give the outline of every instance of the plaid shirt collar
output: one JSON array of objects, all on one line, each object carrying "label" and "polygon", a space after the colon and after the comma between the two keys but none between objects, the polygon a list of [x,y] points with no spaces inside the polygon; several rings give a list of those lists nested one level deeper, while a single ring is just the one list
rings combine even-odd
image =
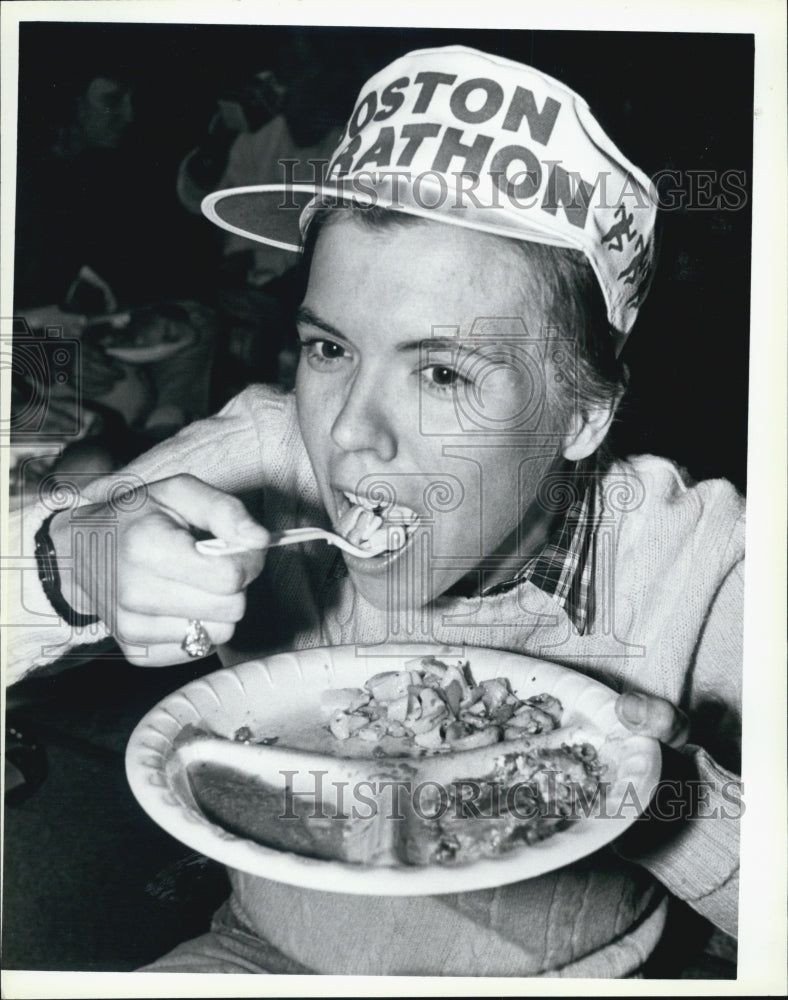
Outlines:
[{"label": "plaid shirt collar", "polygon": [[567,614],[579,635],[584,635],[593,617],[593,598],[592,581],[594,562],[594,546],[599,506],[596,476],[584,465],[582,474],[578,465],[572,480],[563,482],[571,487],[568,505],[563,513],[559,513],[547,542],[539,552],[527,558],[524,564],[510,580],[496,585],[484,591],[485,595],[503,593],[526,581],[531,583],[552,598]]}]

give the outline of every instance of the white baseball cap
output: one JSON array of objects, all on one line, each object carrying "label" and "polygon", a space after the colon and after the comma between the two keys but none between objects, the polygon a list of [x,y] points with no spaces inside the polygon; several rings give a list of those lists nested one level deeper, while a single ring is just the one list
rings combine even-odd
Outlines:
[{"label": "white baseball cap", "polygon": [[460,46],[412,51],[376,74],[364,85],[325,175],[311,184],[264,184],[217,191],[202,201],[203,214],[220,226],[250,239],[296,252],[301,250],[308,224],[325,197],[372,204],[512,238],[580,250],[586,255],[599,281],[619,351],[648,291],[654,269],[656,204],[648,177],[623,156],[599,125],[581,97],[551,77],[525,65]]}]

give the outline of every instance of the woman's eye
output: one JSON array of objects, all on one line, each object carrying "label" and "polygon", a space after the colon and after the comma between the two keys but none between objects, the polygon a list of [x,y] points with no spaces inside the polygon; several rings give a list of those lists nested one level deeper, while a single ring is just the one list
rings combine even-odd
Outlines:
[{"label": "woman's eye", "polygon": [[302,340],[301,349],[304,355],[313,367],[324,368],[346,356],[346,349],[336,342],[324,339]]},{"label": "woman's eye", "polygon": [[452,369],[447,367],[436,367],[432,369],[432,380],[438,385],[445,386],[454,384],[459,377],[458,373]]},{"label": "woman's eye", "polygon": [[345,353],[343,347],[333,342],[324,340],[318,342],[316,346],[322,356],[327,359],[332,359],[342,357]]},{"label": "woman's eye", "polygon": [[422,370],[422,378],[428,388],[439,391],[447,391],[457,386],[459,382],[463,381],[462,375],[453,367],[436,365]]}]

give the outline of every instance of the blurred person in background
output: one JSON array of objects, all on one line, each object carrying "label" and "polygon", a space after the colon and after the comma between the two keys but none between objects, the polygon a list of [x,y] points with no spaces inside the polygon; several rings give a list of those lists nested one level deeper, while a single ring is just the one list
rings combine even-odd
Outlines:
[{"label": "blurred person in background", "polygon": [[[165,216],[155,168],[156,152],[135,137],[135,82],[141,77],[131,61],[96,36],[85,59],[65,46],[42,63],[35,85],[21,88],[18,152],[15,256],[15,315],[23,321],[22,328],[37,335],[56,329],[62,337],[81,341],[66,380],[45,387],[51,402],[43,429],[50,440],[58,435],[59,420],[77,406],[84,408],[83,433],[74,441],[69,418],[63,428],[64,453],[54,461],[57,468],[102,472],[117,466],[192,420],[207,415],[214,330],[211,311],[193,299],[200,282],[189,279],[190,258],[183,253],[184,237]],[[41,372],[26,372],[23,363],[15,365],[13,411],[17,413],[30,393],[38,391]],[[126,355],[106,351],[106,323],[110,323],[117,339],[127,329]],[[170,345],[150,355],[152,337]],[[177,335],[166,327],[174,322],[187,326]],[[168,305],[179,312],[175,319],[166,315]]]},{"label": "blurred person in background", "polygon": [[[176,186],[182,206],[198,215],[203,198],[215,190],[264,183],[311,183],[320,178],[336,146],[358,85],[353,65],[335,63],[302,35],[285,48],[274,71],[268,68],[248,80],[228,86],[217,101],[215,112],[201,141],[181,162]],[[225,329],[228,354],[221,372],[223,402],[237,389],[252,381],[292,383],[297,357],[291,314],[300,296],[292,253],[255,242],[233,233],[223,233],[217,306]]]}]

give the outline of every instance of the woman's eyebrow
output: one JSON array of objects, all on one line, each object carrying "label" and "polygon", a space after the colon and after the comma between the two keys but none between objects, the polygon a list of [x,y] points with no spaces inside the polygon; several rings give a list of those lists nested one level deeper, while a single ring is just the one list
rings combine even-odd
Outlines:
[{"label": "woman's eyebrow", "polygon": [[302,324],[311,326],[321,330],[334,337],[343,340],[348,340],[338,328],[320,318],[307,307],[301,307],[297,310],[295,319],[297,324]]}]

